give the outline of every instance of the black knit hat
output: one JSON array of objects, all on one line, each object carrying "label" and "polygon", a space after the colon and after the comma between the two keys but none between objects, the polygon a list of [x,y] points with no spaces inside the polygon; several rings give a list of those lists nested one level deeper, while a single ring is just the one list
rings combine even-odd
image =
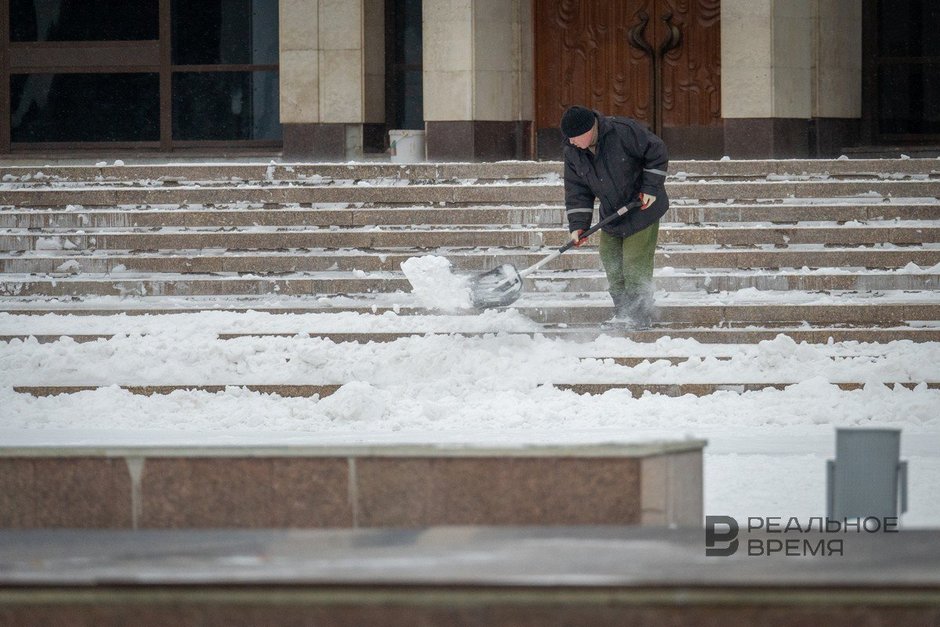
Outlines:
[{"label": "black knit hat", "polygon": [[561,121],[561,129],[566,138],[571,138],[579,136],[591,130],[595,121],[595,115],[593,111],[584,107],[575,105],[568,108],[563,115]]}]

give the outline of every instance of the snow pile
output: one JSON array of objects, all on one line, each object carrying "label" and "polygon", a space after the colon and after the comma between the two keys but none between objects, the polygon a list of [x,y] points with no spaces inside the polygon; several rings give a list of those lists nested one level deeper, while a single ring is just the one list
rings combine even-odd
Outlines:
[{"label": "snow pile", "polygon": [[[399,389],[407,394],[458,395],[482,386],[489,390],[532,390],[545,383],[800,383],[814,377],[829,383],[848,382],[917,383],[940,381],[940,344],[902,341],[879,345],[842,344],[829,346],[798,343],[785,336],[755,345],[702,345],[693,340],[663,339],[653,347],[621,338],[602,337],[587,343],[538,336],[494,334],[475,337],[437,335],[405,337],[390,342],[336,343],[332,339],[299,334],[292,337],[240,337],[222,340],[214,333],[183,328],[145,335],[131,334],[79,343],[68,337],[44,344],[33,338],[0,344],[0,381],[7,385],[227,385],[290,384],[331,385],[357,383]],[[637,365],[625,365],[612,358],[631,355],[639,358]]]},{"label": "snow pile", "polygon": [[502,310],[488,310],[472,316],[460,314],[402,315],[389,311],[379,314],[361,313],[349,311],[314,313],[273,313],[262,311],[205,311],[176,313],[169,315],[131,315],[124,313],[112,315],[78,315],[49,313],[41,315],[28,315],[0,312],[0,335],[44,335],[131,334],[152,335],[156,334],[215,335],[221,333],[290,333],[294,334],[337,333],[453,333],[539,332],[543,327],[515,309]]},{"label": "snow pile", "polygon": [[98,444],[110,443],[123,432],[151,444],[189,434],[201,434],[191,442],[210,444],[236,440],[258,444],[288,440],[309,444],[373,442],[498,444],[513,445],[648,441],[689,437],[710,439],[710,452],[757,452],[769,446],[779,453],[815,451],[832,439],[833,427],[902,428],[912,444],[937,450],[940,421],[936,413],[940,392],[921,385],[912,390],[875,384],[846,392],[818,377],[779,390],[773,389],[745,393],[719,392],[706,396],[669,397],[647,393],[635,398],[627,389],[613,389],[600,395],[584,396],[548,385],[510,386],[485,384],[448,391],[438,381],[408,381],[407,374],[400,385],[378,386],[359,381],[348,382],[330,397],[282,397],[231,386],[220,392],[178,390],[166,395],[137,396],[114,385],[68,395],[37,397],[15,392],[11,386],[0,387],[0,437],[9,442],[76,441],[55,431],[79,431]]},{"label": "snow pile", "polygon": [[[705,345],[694,341],[664,338],[652,345],[604,336],[589,342],[514,335],[404,337],[391,342],[343,343],[302,334],[292,337],[241,337],[227,340],[180,324],[177,316],[159,316],[178,325],[150,335],[123,335],[81,344],[68,337],[52,343],[15,340],[0,346],[0,430],[80,429],[85,430],[158,430],[220,433],[232,430],[261,436],[287,432],[306,433],[316,441],[326,434],[358,440],[401,433],[403,439],[445,440],[449,438],[526,443],[575,439],[633,441],[650,437],[740,435],[742,429],[759,429],[761,440],[774,440],[773,432],[801,437],[834,426],[902,426],[909,431],[940,435],[940,391],[925,384],[940,379],[940,344],[903,341],[884,344],[843,343],[827,345],[800,344],[785,336],[755,345]],[[637,398],[624,388],[582,397],[553,383],[793,382],[787,389],[742,393],[724,391],[701,397],[673,398],[647,393]],[[286,398],[253,392],[241,387],[249,384],[340,385],[339,390],[323,398]],[[180,390],[168,395],[136,396],[113,385],[228,385],[219,393]],[[99,390],[55,397],[36,398],[13,390],[17,385],[103,385]],[[674,356],[678,360],[648,359],[628,367],[611,358],[623,355]],[[865,383],[861,390],[843,391],[834,383],[847,380]],[[917,387],[887,386],[883,383],[910,382]]]},{"label": "snow pile", "polygon": [[401,268],[413,288],[413,293],[422,305],[432,309],[448,311],[472,308],[472,303],[468,277],[452,274],[450,261],[444,257],[428,255],[420,257],[412,257],[401,263]]}]

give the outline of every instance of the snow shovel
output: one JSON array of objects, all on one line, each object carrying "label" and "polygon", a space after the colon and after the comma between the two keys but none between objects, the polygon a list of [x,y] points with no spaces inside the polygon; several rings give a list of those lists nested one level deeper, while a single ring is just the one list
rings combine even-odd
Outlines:
[{"label": "snow shovel", "polygon": [[[570,240],[568,242],[535,264],[520,271],[511,264],[505,264],[486,272],[471,280],[470,284],[471,294],[471,300],[474,306],[479,309],[508,306],[518,299],[522,290],[524,278],[571,248],[576,244]],[[629,210],[641,206],[640,201],[634,201],[621,208],[596,224],[581,235],[582,239],[586,238],[607,224],[626,214]]]}]

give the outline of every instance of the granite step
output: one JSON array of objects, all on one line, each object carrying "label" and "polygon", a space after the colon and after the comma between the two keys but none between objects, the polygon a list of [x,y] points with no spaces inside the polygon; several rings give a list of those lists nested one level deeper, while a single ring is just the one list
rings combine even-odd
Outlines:
[{"label": "granite step", "polygon": [[[322,179],[351,179],[356,180],[388,178],[414,180],[477,179],[494,180],[538,178],[562,174],[563,168],[561,162],[543,161],[510,161],[483,163],[428,163],[406,164],[385,163],[349,164],[271,162],[241,163],[193,163],[177,162],[143,163],[128,159],[121,165],[99,161],[85,164],[19,164],[12,157],[0,169],[0,181],[6,184],[59,181],[161,181],[170,184],[181,181],[280,181]],[[940,175],[937,159],[803,159],[781,160],[672,160],[669,169],[672,177],[724,177],[765,178],[769,176],[856,176],[889,177],[920,174],[934,177]]]},{"label": "granite step", "polygon": [[[643,331],[627,331],[593,325],[546,325],[539,332],[505,332],[501,333],[580,341],[591,341],[601,336],[614,337],[627,337],[636,342],[653,343],[663,338],[692,339],[701,344],[755,344],[762,341],[772,341],[782,333],[797,342],[820,344],[832,342],[886,343],[896,341],[931,342],[940,341],[940,327],[912,326],[879,327],[873,326],[792,325],[735,327],[710,327],[662,325]],[[424,337],[439,334],[472,337],[489,335],[493,332],[373,331],[364,332],[344,331],[327,332],[310,330],[301,332],[305,337],[329,339],[337,343],[352,342],[366,344],[388,342],[416,336]],[[115,333],[74,332],[26,332],[15,334],[0,334],[0,342],[31,341],[50,343],[66,339],[70,342],[81,343],[111,339]],[[217,333],[216,338],[226,340],[248,337],[295,337],[300,332],[247,331],[238,333]],[[85,315],[124,313],[111,311],[77,310],[67,312],[80,318]],[[49,310],[36,311],[22,310],[20,321],[26,324],[22,317],[49,315]],[[132,310],[125,313],[131,315],[138,313]]]},{"label": "granite step", "polygon": [[[46,208],[5,210],[0,207],[0,228],[37,229],[61,228],[194,227],[272,226],[333,226],[348,227],[378,225],[543,225],[558,226],[566,224],[564,208],[560,206],[523,207],[493,206],[456,208],[452,207],[407,207],[357,208],[251,207],[235,204],[221,207],[185,208],[160,205],[150,207],[76,208],[66,211]],[[686,204],[674,203],[663,219],[663,223],[754,222],[781,223],[811,221],[931,220],[940,217],[940,204],[908,202],[794,204],[785,202],[750,204]]]},{"label": "granite step", "polygon": [[[765,326],[801,324],[818,325],[908,326],[915,322],[928,325],[940,320],[940,294],[936,291],[914,292],[895,291],[873,292],[784,292],[745,290],[741,294],[729,292],[715,294],[681,293],[657,293],[657,319],[660,324],[702,327],[752,325]],[[122,313],[150,314],[199,311],[262,311],[270,313],[337,313],[419,315],[428,313],[428,309],[417,304],[410,293],[301,297],[281,295],[230,297],[207,296],[61,297],[33,297],[11,296],[0,297],[0,312],[40,314],[51,313],[91,314]],[[541,324],[601,324],[610,318],[612,307],[607,292],[581,293],[524,294],[512,307],[530,319]]]},{"label": "granite step", "polygon": [[[588,332],[587,327],[576,333],[569,328],[550,329],[544,332],[500,332],[503,337],[564,341],[569,343],[579,361],[589,365],[600,363],[633,368],[639,366],[661,365],[666,362],[671,366],[707,360],[723,365],[729,364],[736,358],[750,358],[760,354],[761,349],[747,344],[713,343],[707,346],[700,343],[669,344],[665,346],[660,342],[633,342],[613,348],[600,348],[582,340]],[[354,335],[352,341],[338,341],[325,334],[276,334],[266,333],[258,334],[244,333],[236,334],[210,333],[205,330],[193,335],[211,335],[218,342],[249,339],[281,339],[328,340],[333,344],[363,343],[358,338],[373,336],[387,342],[387,336],[400,335],[397,339],[432,339],[443,337],[486,339],[493,337],[493,332],[404,334],[366,332]],[[884,346],[871,345],[865,347],[834,345],[827,347],[815,347],[819,354],[814,357],[836,364],[845,360],[880,359],[886,354]],[[155,335],[164,335],[163,331],[155,330],[151,333],[96,334],[85,336],[68,334],[48,335],[27,335],[23,337],[36,339],[36,343],[41,343],[40,338],[65,338],[79,344],[78,338],[96,338],[84,342],[109,339],[129,335],[145,338]],[[579,339],[578,346],[571,343],[572,338]],[[76,326],[76,321],[68,320],[70,326]]]},{"label": "granite step", "polygon": [[[705,382],[689,383],[633,383],[611,382],[573,383],[562,382],[548,383],[544,385],[582,395],[599,395],[614,390],[627,390],[636,398],[646,393],[674,397],[689,395],[706,396],[719,392],[754,392],[770,389],[782,390],[799,382],[795,381],[767,382],[751,382],[743,381],[718,383]],[[343,384],[256,384],[234,383],[225,384],[117,385],[121,389],[136,395],[146,396],[171,394],[180,391],[193,391],[216,393],[237,389],[285,397],[326,398],[341,388]],[[112,384],[108,386],[84,385],[24,385],[12,386],[15,392],[40,397],[82,393],[116,385]],[[899,387],[912,389],[925,383],[929,389],[940,389],[940,382],[901,382],[883,381],[883,385],[892,388]],[[871,381],[833,381],[832,384],[845,391],[861,390]]]},{"label": "granite step", "polygon": [[[26,274],[0,274],[0,295],[11,296],[156,295],[238,295],[255,294],[316,295],[411,291],[413,287],[401,272],[338,272],[298,273],[268,277],[254,275],[154,274],[117,273],[113,275],[65,274],[43,277]],[[656,288],[666,292],[733,291],[742,289],[823,291],[838,290],[932,290],[940,288],[940,268],[933,272],[881,272],[877,271],[835,272],[825,269],[814,271],[720,270],[706,271],[670,268],[653,272]],[[525,290],[529,292],[597,292],[607,290],[608,283],[605,273],[598,271],[553,271],[533,274],[525,279]]]},{"label": "granite step", "polygon": [[[358,229],[285,227],[234,227],[230,229],[87,229],[78,231],[49,229],[40,232],[9,228],[0,234],[0,251],[63,250],[152,250],[214,248],[272,250],[292,248],[413,248],[432,249],[448,247],[558,247],[568,240],[568,229],[511,227],[498,229],[402,227],[363,227]],[[812,244],[845,245],[878,244],[912,245],[940,242],[940,223],[933,221],[907,222],[860,225],[833,225],[829,223],[769,226],[751,223],[727,223],[701,226],[664,224],[660,227],[659,240],[662,244],[706,245],[726,246]]]},{"label": "granite step", "polygon": [[[153,252],[120,250],[110,251],[29,251],[21,253],[0,252],[0,273],[44,274],[72,272],[101,274],[127,272],[163,273],[253,273],[257,274],[336,271],[398,271],[402,262],[414,256],[432,254],[448,258],[457,271],[478,272],[509,262],[520,268],[528,267],[543,258],[551,250],[531,251],[490,248],[482,250],[468,249],[444,249],[432,251],[379,249],[340,251],[290,250],[286,251],[188,250]],[[783,248],[688,246],[663,244],[658,247],[655,256],[656,267],[727,268],[845,268],[897,269],[913,263],[926,268],[940,264],[940,245],[928,244],[905,246],[867,246],[789,245]],[[570,251],[552,262],[549,267],[560,270],[597,270],[602,267],[595,247]]]},{"label": "granite step", "polygon": [[[133,204],[211,204],[243,202],[265,204],[309,203],[361,203],[378,202],[384,204],[442,203],[459,204],[538,202],[560,203],[563,199],[562,184],[476,184],[454,185],[445,184],[377,185],[319,185],[295,184],[204,186],[185,185],[152,187],[110,186],[12,189],[0,185],[0,205],[47,207],[74,205],[106,207]],[[748,200],[794,198],[940,198],[940,179],[914,180],[886,180],[874,179],[853,181],[743,181],[667,182],[666,187],[671,198],[705,200]]]}]

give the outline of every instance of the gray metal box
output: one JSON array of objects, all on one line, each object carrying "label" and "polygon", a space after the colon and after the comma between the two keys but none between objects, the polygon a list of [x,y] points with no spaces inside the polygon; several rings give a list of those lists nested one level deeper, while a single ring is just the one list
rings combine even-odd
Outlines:
[{"label": "gray metal box", "polygon": [[836,460],[827,462],[827,515],[833,519],[876,517],[897,517],[899,513],[907,510],[907,463],[900,461],[900,429],[836,429]]}]

